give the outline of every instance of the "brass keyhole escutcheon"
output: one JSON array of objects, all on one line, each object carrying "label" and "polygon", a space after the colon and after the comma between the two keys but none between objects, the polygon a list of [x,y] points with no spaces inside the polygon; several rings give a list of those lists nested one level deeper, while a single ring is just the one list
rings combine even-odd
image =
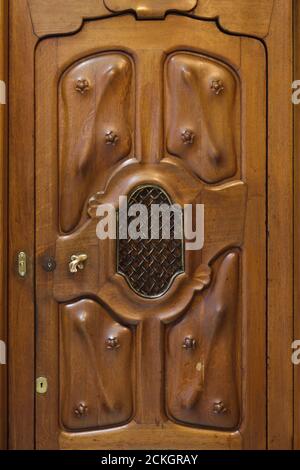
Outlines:
[{"label": "brass keyhole escutcheon", "polygon": [[23,278],[26,277],[27,271],[27,256],[25,252],[19,252],[18,255],[18,270],[19,276]]},{"label": "brass keyhole escutcheon", "polygon": [[48,386],[47,378],[45,377],[40,377],[36,379],[36,392],[40,394],[44,394],[47,392]]},{"label": "brass keyhole escutcheon", "polygon": [[85,263],[88,258],[89,257],[85,254],[81,254],[77,255],[73,255],[71,256],[71,260],[69,264],[69,269],[70,273],[77,273],[79,269],[80,270],[83,270],[85,266]]}]

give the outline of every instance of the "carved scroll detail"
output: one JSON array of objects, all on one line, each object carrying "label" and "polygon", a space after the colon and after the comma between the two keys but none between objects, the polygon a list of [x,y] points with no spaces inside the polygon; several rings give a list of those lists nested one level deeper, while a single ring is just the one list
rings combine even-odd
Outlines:
[{"label": "carved scroll detail", "polygon": [[194,9],[197,5],[198,1],[196,0],[181,0],[179,3],[178,0],[161,0],[157,1],[151,0],[104,0],[105,6],[111,11],[117,13],[123,12],[128,10],[133,11],[137,14],[137,17],[143,19],[148,18],[164,18],[167,12],[169,11],[188,12]]}]

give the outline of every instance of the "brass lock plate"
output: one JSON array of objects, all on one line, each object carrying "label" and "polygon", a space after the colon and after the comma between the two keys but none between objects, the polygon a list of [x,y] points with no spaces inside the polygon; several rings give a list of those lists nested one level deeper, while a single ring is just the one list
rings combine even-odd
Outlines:
[{"label": "brass lock plate", "polygon": [[18,253],[18,270],[19,276],[23,278],[26,276],[27,272],[27,258],[26,253],[22,251]]}]

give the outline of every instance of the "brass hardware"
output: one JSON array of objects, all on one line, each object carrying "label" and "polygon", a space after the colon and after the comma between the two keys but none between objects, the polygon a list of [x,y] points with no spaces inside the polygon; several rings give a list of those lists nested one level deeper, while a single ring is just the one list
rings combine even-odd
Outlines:
[{"label": "brass hardware", "polygon": [[109,337],[105,342],[107,350],[108,349],[116,349],[120,348],[120,343],[118,338],[116,337]]},{"label": "brass hardware", "polygon": [[74,413],[77,418],[81,418],[87,415],[88,413],[88,408],[86,404],[84,403],[79,403],[79,405],[74,409]]},{"label": "brass hardware", "polygon": [[83,270],[85,266],[85,262],[88,258],[89,257],[85,254],[81,254],[77,255],[73,255],[71,256],[71,260],[69,264],[69,269],[70,273],[77,273],[79,268],[79,270]]},{"label": "brass hardware", "polygon": [[36,379],[36,392],[40,394],[44,394],[47,392],[48,386],[47,378],[45,377],[40,377]]},{"label": "brass hardware", "polygon": [[89,89],[90,88],[90,84],[88,80],[86,79],[78,79],[75,85],[75,90],[82,94],[86,93]]},{"label": "brass hardware", "polygon": [[44,257],[42,261],[42,265],[43,269],[47,272],[53,272],[56,268],[56,262],[54,258],[50,256],[48,257]]},{"label": "brass hardware", "polygon": [[223,401],[217,401],[219,402],[215,402],[213,408],[213,413],[218,414],[224,414],[228,411]]},{"label": "brass hardware", "polygon": [[188,129],[185,129],[181,134],[182,142],[183,140],[184,145],[191,145],[193,144],[195,139],[195,135],[194,132]]},{"label": "brass hardware", "polygon": [[20,276],[24,278],[26,276],[27,272],[27,257],[25,252],[19,252],[18,257],[18,272]]},{"label": "brass hardware", "polygon": [[196,347],[196,341],[193,337],[189,336],[185,338],[182,344],[182,348],[187,349],[193,349],[193,351]]},{"label": "brass hardware", "polygon": [[222,80],[213,80],[211,84],[211,88],[214,92],[217,95],[221,94],[224,90],[224,86]]},{"label": "brass hardware", "polygon": [[115,146],[119,140],[119,138],[117,134],[112,131],[107,131],[105,135],[106,144]]}]

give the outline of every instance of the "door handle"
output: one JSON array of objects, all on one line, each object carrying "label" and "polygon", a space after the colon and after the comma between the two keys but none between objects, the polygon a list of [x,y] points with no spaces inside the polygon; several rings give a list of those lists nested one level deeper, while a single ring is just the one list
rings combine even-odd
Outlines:
[{"label": "door handle", "polygon": [[89,257],[85,254],[81,254],[77,255],[73,255],[71,256],[71,260],[69,264],[69,269],[70,273],[77,273],[79,268],[79,270],[83,270],[85,266],[85,263],[88,258]]}]

